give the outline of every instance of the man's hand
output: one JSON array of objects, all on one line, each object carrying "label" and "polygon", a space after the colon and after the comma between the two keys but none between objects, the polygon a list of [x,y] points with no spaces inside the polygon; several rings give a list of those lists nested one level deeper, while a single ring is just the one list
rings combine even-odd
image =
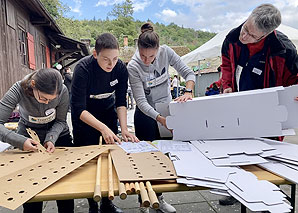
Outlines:
[{"label": "man's hand", "polygon": [[38,151],[38,148],[35,146],[39,143],[35,141],[30,138],[29,138],[24,142],[23,146],[23,150],[26,151],[34,151],[34,152]]},{"label": "man's hand", "polygon": [[231,87],[224,89],[223,93],[232,93],[233,92]]},{"label": "man's hand", "polygon": [[107,144],[115,144],[115,141],[121,144],[121,140],[107,127],[105,127],[101,132],[104,139]]},{"label": "man's hand", "polygon": [[129,142],[127,141],[135,142],[139,142],[139,140],[135,135],[131,133],[127,130],[123,131],[121,131],[121,134],[124,140],[124,141]]},{"label": "man's hand", "polygon": [[294,97],[296,98],[293,100],[298,101],[298,97]]},{"label": "man's hand", "polygon": [[185,92],[187,93],[183,93],[185,94],[181,96],[176,98],[175,101],[180,102],[186,102],[188,100],[192,100],[192,93],[188,92]]},{"label": "man's hand", "polygon": [[55,151],[55,147],[53,143],[50,141],[48,141],[44,143],[44,147],[45,147],[47,152],[52,153]]}]

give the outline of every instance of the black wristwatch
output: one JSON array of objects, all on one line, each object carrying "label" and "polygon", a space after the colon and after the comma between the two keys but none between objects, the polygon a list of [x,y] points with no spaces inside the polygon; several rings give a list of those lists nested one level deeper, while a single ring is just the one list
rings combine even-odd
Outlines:
[{"label": "black wristwatch", "polygon": [[185,91],[185,93],[192,93],[192,89],[190,89],[186,88]]}]

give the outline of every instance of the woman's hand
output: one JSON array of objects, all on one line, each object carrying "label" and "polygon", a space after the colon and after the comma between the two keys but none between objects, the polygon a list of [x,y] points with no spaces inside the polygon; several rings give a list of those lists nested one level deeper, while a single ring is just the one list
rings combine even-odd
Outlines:
[{"label": "woman's hand", "polygon": [[158,115],[156,119],[156,120],[162,124],[163,126],[167,128],[166,122],[166,118],[160,115]]},{"label": "woman's hand", "polygon": [[45,147],[47,152],[52,153],[55,151],[55,147],[53,143],[50,141],[48,141],[44,143],[44,147]]},{"label": "woman's hand", "polygon": [[121,140],[107,127],[105,127],[101,132],[104,139],[107,144],[115,144],[115,141],[121,144]]},{"label": "woman's hand", "polygon": [[29,138],[24,142],[23,146],[23,150],[26,151],[34,151],[34,152],[38,151],[38,149],[36,145],[38,145],[38,142],[35,141],[30,138]]},{"label": "woman's hand", "polygon": [[188,92],[185,92],[187,93],[183,93],[185,94],[181,96],[176,98],[174,101],[181,102],[186,102],[188,100],[192,100],[192,93]]},{"label": "woman's hand", "polygon": [[124,140],[124,141],[129,142],[127,141],[135,142],[139,142],[139,140],[135,135],[131,133],[127,130],[123,131],[121,131],[121,134]]}]

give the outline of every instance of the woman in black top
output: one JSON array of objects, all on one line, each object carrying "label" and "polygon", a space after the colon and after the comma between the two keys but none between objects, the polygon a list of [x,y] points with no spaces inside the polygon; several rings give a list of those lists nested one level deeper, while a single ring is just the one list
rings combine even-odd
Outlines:
[{"label": "woman in black top", "polygon": [[[112,34],[104,33],[99,36],[96,41],[95,49],[92,56],[88,56],[80,60],[74,70],[71,92],[71,108],[73,129],[74,143],[76,146],[91,145],[95,145],[99,144],[99,138],[102,134],[105,143],[110,144],[121,141],[116,135],[118,132],[117,119],[119,119],[121,130],[121,134],[124,140],[134,142],[139,141],[134,135],[128,132],[127,125],[127,119],[126,96],[127,89],[128,73],[125,65],[122,61],[118,59],[119,53],[119,48],[117,40]],[[113,204],[108,198],[103,198],[100,208],[101,212],[123,212]],[[89,203],[89,212],[97,212],[97,204],[92,199],[88,199]]]}]

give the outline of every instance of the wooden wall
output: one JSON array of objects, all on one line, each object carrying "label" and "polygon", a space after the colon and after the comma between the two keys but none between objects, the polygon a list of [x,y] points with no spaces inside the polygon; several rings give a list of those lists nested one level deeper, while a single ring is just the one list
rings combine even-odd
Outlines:
[{"label": "wooden wall", "polygon": [[[17,3],[19,1],[9,0],[0,0],[1,4],[0,25],[0,43],[1,41],[0,50],[1,54],[0,57],[0,97],[2,97],[5,93],[15,82],[20,80],[26,75],[32,72],[34,70],[29,68],[29,64],[25,65],[22,64],[20,55],[18,35],[18,26],[21,26],[25,31],[30,33],[33,37],[34,41],[35,63],[36,63],[35,70],[42,68],[42,52],[41,43],[49,47],[49,41],[45,34],[43,28],[34,26],[30,22],[30,11],[26,11],[22,6]],[[27,57],[28,55],[28,42],[27,44]]]}]

